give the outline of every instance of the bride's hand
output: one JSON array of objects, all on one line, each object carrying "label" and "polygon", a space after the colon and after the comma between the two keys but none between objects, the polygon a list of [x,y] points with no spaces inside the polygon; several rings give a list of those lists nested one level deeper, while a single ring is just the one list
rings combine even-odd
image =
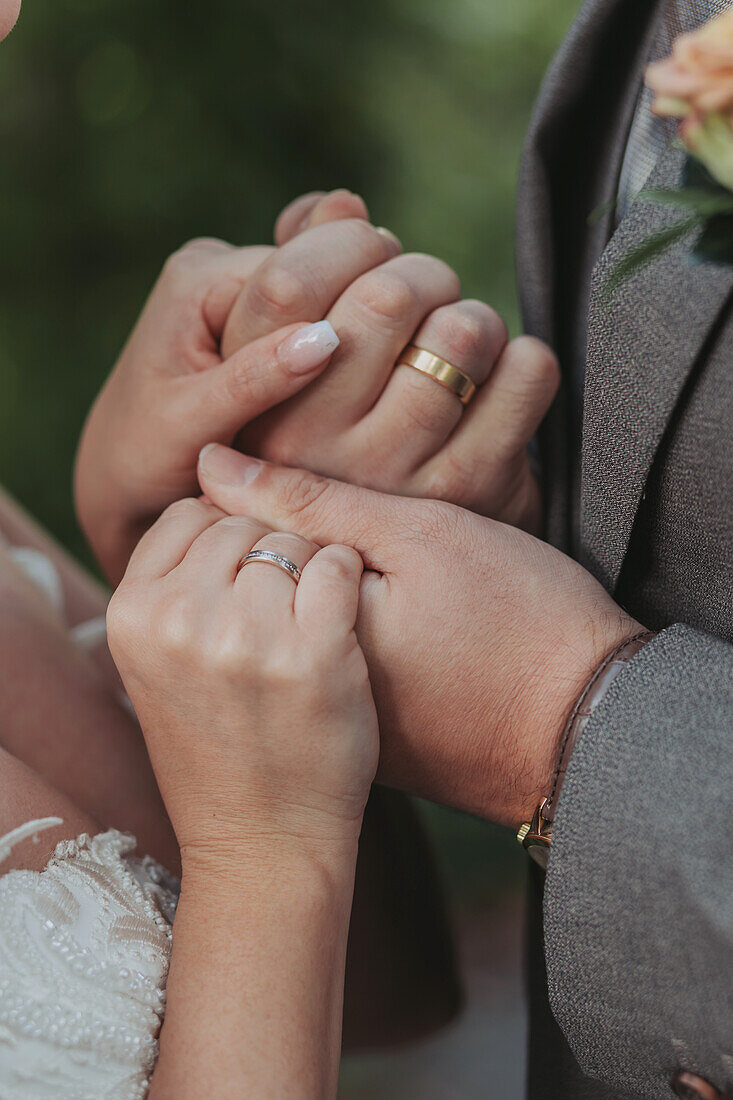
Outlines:
[{"label": "bride's hand", "polygon": [[[198,448],[209,440],[230,443],[245,425],[244,446],[252,453],[384,491],[442,499],[535,531],[540,524],[541,502],[526,447],[556,392],[559,371],[552,352],[536,340],[521,338],[506,345],[505,325],[494,311],[478,301],[459,301],[458,277],[446,265],[428,255],[403,255],[394,237],[369,225],[363,201],[345,191],[305,197],[287,208],[276,227],[277,248],[234,248],[220,241],[194,240],[170,258],[113,372],[93,406],[82,436],[76,468],[76,503],[80,521],[109,579],[118,581],[140,536],[170,502],[195,492]],[[279,335],[327,315],[344,338],[338,357],[321,382],[309,387],[328,363],[328,356],[295,373],[273,353],[276,343],[256,346],[257,337]],[[400,353],[411,339],[454,364],[482,385],[472,406],[465,413],[454,395],[410,367],[393,368]],[[307,386],[299,400],[287,400]]]},{"label": "bride's hand", "polygon": [[[320,355],[312,343],[295,358],[278,352],[284,338],[310,321],[306,318],[269,326],[266,341],[221,356],[220,341],[227,316],[247,280],[275,250],[268,247],[235,248],[218,240],[200,239],[189,243],[168,259],[119,360],[93,406],[84,429],[77,459],[75,489],[78,518],[105,572],[114,584],[120,579],[135,543],[167,505],[197,491],[196,465],[199,448],[210,439],[231,443],[243,425],[307,385],[324,368],[334,344]],[[347,285],[362,272],[396,254],[397,244],[362,221],[357,250],[353,246],[354,233],[345,222],[332,226],[329,238]]]},{"label": "bride's hand", "polygon": [[[257,1096],[336,1097],[346,950],[359,832],[379,752],[377,720],[365,660],[354,633],[362,569],[360,555],[343,545],[318,546],[293,534],[277,533],[250,518],[231,518],[203,500],[185,499],[171,506],[141,540],[108,609],[109,643],[139,717],[162,794],[181,848],[182,890],[177,910],[161,1045],[150,1094],[154,1098]],[[255,548],[292,561],[300,580],[271,562],[240,563]]]},{"label": "bride's hand", "polygon": [[[282,839],[289,856],[305,845],[320,854],[332,847],[355,851],[364,806],[378,764],[378,727],[365,660],[354,633],[362,565],[359,554],[344,545],[320,548],[298,536],[274,532],[253,519],[229,517],[202,500],[186,499],[171,506],[141,540],[107,612],[110,646],[140,720],[160,789],[181,847],[183,865],[229,851],[276,846]],[[259,561],[239,566],[252,549],[272,551],[292,561],[303,574],[298,584],[280,567]]]},{"label": "bride's hand", "polygon": [[[225,355],[287,321],[327,317],[339,333],[342,343],[322,375],[306,390],[247,425],[237,441],[240,450],[283,465],[298,466],[357,485],[406,496],[442,499],[537,533],[541,524],[541,497],[526,449],[555,394],[559,379],[556,358],[544,344],[525,336],[508,343],[505,325],[497,313],[482,302],[461,300],[459,278],[446,264],[426,254],[394,254],[360,272],[354,261],[369,233],[366,208],[360,198],[342,191],[304,196],[285,210],[276,227],[277,248],[253,274],[234,304],[223,331],[222,348]],[[404,348],[411,342],[434,353],[469,375],[480,386],[472,404],[465,411],[455,395],[409,366],[395,366]]]}]

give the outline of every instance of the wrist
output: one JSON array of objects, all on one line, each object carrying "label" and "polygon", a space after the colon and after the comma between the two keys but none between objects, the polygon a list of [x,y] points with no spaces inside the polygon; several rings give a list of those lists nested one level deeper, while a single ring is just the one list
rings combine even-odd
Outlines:
[{"label": "wrist", "polygon": [[279,926],[296,929],[303,925],[311,929],[320,927],[327,931],[329,940],[341,931],[345,943],[353,898],[356,861],[356,845],[351,852],[316,854],[299,850],[271,849],[263,850],[247,848],[237,853],[182,852],[181,903],[186,912],[195,914],[198,924],[205,925],[210,917],[216,923],[226,914],[235,926],[257,914]]},{"label": "wrist", "polygon": [[620,610],[617,616],[605,616],[589,625],[589,629],[556,647],[544,660],[541,673],[535,669],[536,691],[524,693],[528,708],[522,727],[528,730],[527,745],[529,749],[523,773],[523,783],[515,787],[504,823],[513,827],[532,816],[536,806],[550,794],[554,784],[570,718],[585,689],[607,657],[626,642],[643,632],[644,628]]},{"label": "wrist", "polygon": [[81,479],[77,478],[75,482],[75,509],[78,522],[96,558],[110,582],[116,586],[123,576],[132,551],[149,524],[131,517],[120,504],[121,496],[111,484],[106,484],[106,491],[103,495],[88,490]]},{"label": "wrist", "polygon": [[302,883],[309,882],[327,893],[336,892],[345,886],[351,889],[358,850],[358,840],[352,839],[324,844],[317,844],[288,836],[279,837],[267,836],[244,836],[239,838],[227,837],[218,839],[216,843],[181,844],[182,878],[191,884],[223,884],[231,888],[232,881],[242,885],[282,880]]},{"label": "wrist", "polygon": [[119,481],[119,463],[114,461],[111,441],[103,447],[94,442],[94,434],[88,424],[84,430],[77,454],[74,472],[74,499],[76,516],[90,546],[108,578],[114,585],[122,578],[130,555],[140,538],[155,517],[143,517],[129,488]]},{"label": "wrist", "polygon": [[575,702],[565,722],[556,752],[556,761],[552,778],[545,793],[537,803],[532,819],[522,824],[517,835],[517,839],[537,863],[546,869],[552,843],[554,821],[566,773],[575,748],[597,706],[601,703],[614,680],[643,647],[655,637],[654,633],[642,630],[624,638],[607,653],[588,679]]}]

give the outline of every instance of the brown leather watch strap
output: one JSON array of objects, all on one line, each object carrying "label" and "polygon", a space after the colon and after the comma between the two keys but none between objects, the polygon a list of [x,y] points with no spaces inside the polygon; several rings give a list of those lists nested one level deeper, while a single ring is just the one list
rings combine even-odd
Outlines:
[{"label": "brown leather watch strap", "polygon": [[621,644],[610,653],[596,670],[581,694],[569,718],[564,730],[560,746],[559,759],[551,790],[542,808],[542,819],[548,823],[553,822],[562,786],[571,756],[580,736],[593,712],[604,696],[612,683],[632,658],[650,641],[656,636],[653,632],[643,632]]}]

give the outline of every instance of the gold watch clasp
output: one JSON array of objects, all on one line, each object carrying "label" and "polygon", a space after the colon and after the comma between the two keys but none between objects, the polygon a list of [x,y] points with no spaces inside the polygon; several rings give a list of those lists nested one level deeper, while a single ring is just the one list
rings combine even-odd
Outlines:
[{"label": "gold watch clasp", "polygon": [[517,840],[528,853],[543,869],[547,869],[552,839],[552,822],[545,819],[543,813],[549,799],[544,798],[535,811],[532,821],[522,824],[517,834]]}]

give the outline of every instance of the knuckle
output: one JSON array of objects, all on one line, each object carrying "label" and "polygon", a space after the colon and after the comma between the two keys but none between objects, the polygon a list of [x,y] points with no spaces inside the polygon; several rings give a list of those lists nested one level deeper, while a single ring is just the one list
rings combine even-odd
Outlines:
[{"label": "knuckle", "polygon": [[306,655],[285,647],[281,647],[268,653],[265,659],[264,668],[265,677],[270,684],[280,688],[291,687],[297,685],[308,686],[312,685],[314,664],[312,654]]},{"label": "knuckle", "polygon": [[437,309],[429,319],[430,340],[440,345],[443,354],[450,360],[455,359],[458,365],[479,360],[495,360],[506,341],[506,328],[500,316],[489,307],[477,302],[462,302]]},{"label": "knuckle", "polygon": [[[368,220],[368,212],[366,204],[361,196],[355,194],[345,189],[338,189],[323,197],[318,205],[321,211],[327,211],[329,217],[338,217],[342,212],[346,212],[347,217],[342,220]],[[358,215],[353,212],[359,210]]]},{"label": "knuckle", "polygon": [[460,298],[461,290],[461,284],[459,276],[447,263],[427,253],[413,252],[405,255],[402,259],[409,264],[415,270],[419,271],[420,280],[429,280],[442,288],[444,294],[455,301]]},{"label": "knuckle", "polygon": [[356,562],[348,557],[345,548],[342,553],[333,552],[321,559],[319,563],[319,571],[323,578],[341,583],[351,581],[354,576]]},{"label": "knuckle", "polygon": [[310,541],[296,534],[287,532],[279,532],[268,536],[262,540],[259,548],[282,554],[287,557],[295,557],[304,559],[316,549]]},{"label": "knuckle", "polygon": [[197,517],[207,511],[207,506],[199,499],[192,497],[186,497],[178,500],[169,505],[164,512],[161,518],[175,521]]},{"label": "knuckle", "polygon": [[257,454],[267,462],[280,466],[291,467],[301,465],[307,465],[308,450],[293,426],[292,432],[288,430],[291,425],[289,418],[286,413],[281,424],[276,422],[262,437],[257,439]]},{"label": "knuckle", "polygon": [[361,278],[355,289],[356,300],[364,311],[373,318],[378,325],[393,327],[402,326],[406,317],[413,317],[419,309],[420,301],[418,292],[406,279],[394,271],[384,270],[376,270]]},{"label": "knuckle", "polygon": [[469,345],[467,350],[478,351],[496,355],[507,342],[508,334],[506,323],[496,310],[486,304],[476,300],[467,300],[457,307],[461,318],[460,326]]},{"label": "knuckle", "polygon": [[239,678],[244,672],[249,670],[256,658],[253,631],[246,633],[242,628],[242,624],[238,622],[229,624],[222,628],[212,648],[210,663],[215,670],[227,678]]},{"label": "knuckle", "polygon": [[301,646],[294,646],[288,636],[280,636],[277,646],[262,642],[256,621],[252,620],[241,629],[235,631],[217,648],[221,671],[228,671],[239,680],[244,675],[249,681],[261,683],[273,689],[283,690],[297,682],[307,683],[311,655]]},{"label": "knuckle", "polygon": [[186,274],[193,268],[200,266],[201,262],[207,259],[215,252],[220,252],[227,247],[224,242],[214,238],[198,237],[186,242],[168,257],[164,265],[163,276],[177,278],[182,274]]},{"label": "knuckle", "polygon": [[188,240],[177,252],[181,254],[190,257],[194,255],[199,256],[203,252],[219,252],[230,247],[221,239],[212,237],[200,236]]},{"label": "knuckle", "polygon": [[462,315],[460,311],[447,308],[431,319],[431,338],[438,344],[444,356],[450,360],[456,360],[459,365],[475,358],[485,349],[487,344],[486,333],[480,322],[475,317]]},{"label": "knuckle", "polygon": [[529,380],[554,391],[560,386],[560,368],[558,358],[549,346],[542,341],[530,336],[520,336],[513,341],[511,346],[514,354],[522,365],[524,374]]},{"label": "knuckle", "polygon": [[329,488],[329,483],[326,478],[311,474],[306,471],[294,471],[282,488],[281,497],[282,503],[289,515],[297,516],[312,512],[321,503]]},{"label": "knuckle", "polygon": [[441,458],[440,465],[429,474],[425,484],[425,494],[434,500],[449,502],[456,505],[465,506],[472,497],[472,491],[479,473],[479,462],[459,459],[447,451]]},{"label": "knuckle", "polygon": [[336,544],[331,547],[331,552],[348,569],[356,569],[361,570],[363,566],[363,560],[361,554],[353,547],[348,545]]},{"label": "knuckle", "polygon": [[[385,243],[384,239],[369,222],[362,217],[350,217],[339,220],[337,232],[349,238],[357,251],[365,253],[369,256],[373,256],[377,259],[384,254]],[[351,196],[349,201],[353,202],[355,196]]]},{"label": "knuckle", "polygon": [[180,596],[176,599],[169,599],[160,607],[156,616],[156,639],[161,651],[176,658],[191,657],[200,644],[200,638],[194,629],[193,616],[184,597]]},{"label": "knuckle", "polygon": [[485,331],[480,321],[473,315],[462,310],[459,306],[441,308],[432,319],[431,327],[435,327],[435,337],[461,357],[467,357],[473,354],[480,346],[485,336]]},{"label": "knuckle", "polygon": [[458,455],[448,450],[440,455],[440,460],[429,474],[425,484],[425,495],[436,500],[445,500],[450,504],[469,509],[480,497],[486,474],[486,467],[483,455],[479,453]]},{"label": "knuckle", "polygon": [[281,319],[306,316],[311,302],[311,294],[304,280],[297,274],[276,259],[266,262],[260,273],[256,275],[250,284],[255,312],[263,312],[266,316]]},{"label": "knuckle", "polygon": [[236,514],[232,515],[226,514],[216,522],[211,529],[218,539],[227,539],[233,529],[244,538],[249,538],[253,540],[263,539],[269,530],[265,525],[255,518],[247,515]]},{"label": "knuckle", "polygon": [[286,414],[280,423],[274,425],[260,441],[258,452],[264,460],[279,466],[294,467],[301,465],[309,465],[310,439],[302,439],[297,424],[291,422],[291,418]]},{"label": "knuckle", "polygon": [[131,591],[132,585],[123,581],[111,598],[107,608],[106,619],[108,641],[112,649],[116,651],[125,651],[137,635],[140,625],[141,616],[140,611],[141,604],[131,598]]},{"label": "knuckle", "polygon": [[299,556],[313,554],[318,548],[311,541],[295,533],[282,533],[277,537],[281,541],[283,546],[289,553],[298,554]]}]

